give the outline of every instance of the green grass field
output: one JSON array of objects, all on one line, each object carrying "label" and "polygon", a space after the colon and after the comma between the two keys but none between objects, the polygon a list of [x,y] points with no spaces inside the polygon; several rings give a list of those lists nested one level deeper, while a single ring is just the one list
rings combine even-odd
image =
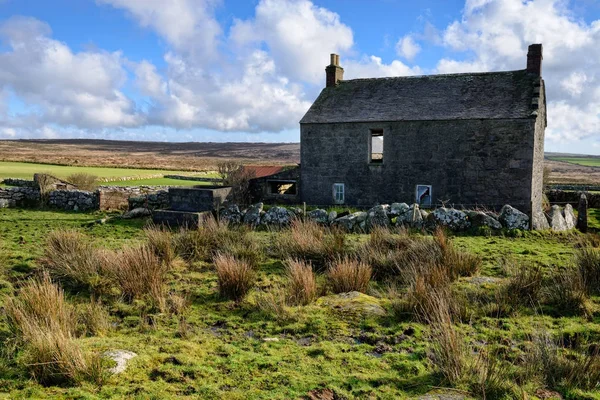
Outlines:
[{"label": "green grass field", "polygon": [[[181,186],[190,186],[211,184],[203,182],[172,179],[154,176],[161,174],[184,175],[190,175],[190,172],[143,169],[117,168],[101,167],[82,167],[16,162],[0,162],[0,180],[4,178],[10,178],[33,179],[33,174],[46,172],[63,179],[67,178],[69,175],[77,173],[87,173],[102,178],[110,178],[139,177],[139,179],[122,181],[118,180],[111,181],[105,184],[124,186],[150,185]],[[203,174],[202,176],[215,178],[217,174]]]},{"label": "green grass field", "polygon": [[[0,317],[0,360],[0,390],[7,398],[260,399],[304,399],[310,391],[328,388],[340,399],[407,399],[440,392],[472,398],[483,398],[475,385],[450,384],[441,373],[434,355],[430,326],[394,312],[395,293],[386,281],[371,281],[368,292],[388,313],[383,316],[362,316],[327,306],[323,301],[332,295],[326,274],[317,273],[320,299],[305,306],[288,306],[283,317],[258,306],[261,293],[276,293],[274,288],[287,282],[282,259],[273,250],[278,237],[286,233],[255,231],[246,234],[260,247],[263,257],[258,264],[256,285],[245,299],[237,303],[219,297],[217,276],[212,262],[176,259],[168,273],[166,293],[187,298],[189,305],[182,315],[157,311],[145,300],[127,301],[116,292],[107,292],[99,296],[103,309],[109,312],[112,329],[105,334],[85,335],[74,339],[84,350],[97,353],[115,349],[125,349],[137,353],[125,372],[111,377],[101,385],[86,383],[44,387],[31,377],[22,350],[11,347],[13,336],[4,317]],[[478,360],[482,354],[493,354],[500,364],[489,365],[485,386],[486,399],[548,399],[542,394],[557,391],[566,399],[600,399],[598,388],[581,389],[545,380],[538,370],[527,372],[526,361],[534,349],[531,337],[546,331],[552,338],[569,340],[569,349],[559,349],[573,354],[600,340],[600,297],[591,297],[591,315],[559,314],[546,304],[522,307],[515,313],[503,315],[483,313],[480,308],[496,301],[493,292],[509,278],[501,266],[503,259],[510,258],[522,267],[530,263],[539,266],[546,277],[556,268],[570,266],[582,235],[577,233],[525,232],[522,237],[461,235],[450,239],[456,248],[481,257],[483,262],[478,275],[491,278],[490,283],[477,284],[465,277],[453,283],[453,288],[465,298],[470,310],[455,324],[463,345],[469,347],[469,359]],[[6,297],[16,295],[24,280],[39,273],[48,233],[60,229],[74,229],[87,235],[98,248],[116,249],[145,242],[143,228],[148,221],[111,218],[104,225],[93,222],[107,215],[100,213],[74,213],[38,210],[0,209],[0,309],[5,305]],[[80,309],[90,302],[90,292],[69,286],[66,292],[69,303]],[[345,237],[348,252],[367,241],[370,236],[353,234]],[[240,248],[240,254],[251,252],[251,248]]]},{"label": "green grass field", "polygon": [[566,162],[580,165],[585,166],[596,167],[600,167],[600,157],[550,157],[551,160]]}]

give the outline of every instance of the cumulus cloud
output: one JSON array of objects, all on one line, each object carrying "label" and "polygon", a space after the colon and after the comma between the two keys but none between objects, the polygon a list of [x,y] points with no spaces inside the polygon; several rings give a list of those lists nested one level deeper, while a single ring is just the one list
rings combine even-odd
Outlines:
[{"label": "cumulus cloud", "polygon": [[421,51],[421,47],[415,40],[411,34],[408,34],[399,39],[396,45],[396,51],[399,56],[404,58],[409,61],[412,61],[417,54]]},{"label": "cumulus cloud", "polygon": [[366,56],[358,60],[354,60],[350,59],[343,62],[343,65],[345,70],[344,79],[366,78],[383,77],[419,75],[423,73],[418,66],[410,67],[398,60],[394,60],[389,64],[385,64],[380,57],[374,56],[373,55],[368,57]]},{"label": "cumulus cloud", "polygon": [[341,22],[339,15],[327,9],[315,5],[309,0],[261,0],[257,6],[254,18],[246,21],[237,20],[232,28],[230,36],[232,41],[240,45],[244,45],[254,42],[265,42],[277,66],[285,76],[313,83],[319,83],[323,81],[325,62],[329,60],[329,53],[342,53],[351,49],[353,45],[353,34],[351,28]]},{"label": "cumulus cloud", "polygon": [[134,105],[119,89],[125,83],[126,73],[122,66],[122,55],[118,52],[85,52],[75,53],[64,43],[51,39],[49,26],[33,18],[16,17],[0,24],[0,38],[10,47],[7,51],[0,53],[0,85],[4,90],[9,89],[27,104],[36,107],[35,118],[44,121],[87,128],[136,126],[142,122],[141,116],[137,114]]},{"label": "cumulus cloud", "polygon": [[600,76],[600,20],[589,23],[576,19],[564,0],[467,0],[461,20],[452,22],[443,32],[443,45],[454,52],[462,52],[467,57],[443,58],[438,62],[437,69],[441,73],[458,72],[525,69],[527,48],[530,43],[542,43],[544,47],[543,76],[547,85],[548,107],[548,123],[547,136],[549,140],[564,142],[576,140],[600,134],[600,87],[598,83]]}]

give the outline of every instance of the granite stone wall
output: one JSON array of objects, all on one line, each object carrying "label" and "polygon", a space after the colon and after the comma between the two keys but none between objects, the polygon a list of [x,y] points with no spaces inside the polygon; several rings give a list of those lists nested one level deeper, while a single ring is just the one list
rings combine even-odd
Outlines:
[{"label": "granite stone wall", "polygon": [[[345,183],[345,204],[363,206],[401,201],[411,203],[415,201],[416,185],[432,185],[432,200],[434,205],[446,204],[450,206],[471,208],[478,206],[498,209],[505,204],[510,204],[527,213],[531,212],[531,203],[538,195],[533,193],[534,152],[538,154],[544,143],[535,142],[536,118],[502,120],[412,121],[395,122],[361,123],[301,124],[301,198],[309,205],[333,205],[333,183]],[[370,164],[370,129],[384,129],[383,164]],[[535,188],[541,198],[541,188],[536,182]]]},{"label": "granite stone wall", "polygon": [[48,204],[49,206],[63,210],[76,211],[83,211],[98,210],[98,192],[93,192],[77,190],[56,190],[49,193]]},{"label": "granite stone wall", "polygon": [[0,188],[0,208],[7,207],[33,207],[39,205],[40,201],[40,193],[38,189],[33,187],[24,186],[22,187],[12,187]]}]

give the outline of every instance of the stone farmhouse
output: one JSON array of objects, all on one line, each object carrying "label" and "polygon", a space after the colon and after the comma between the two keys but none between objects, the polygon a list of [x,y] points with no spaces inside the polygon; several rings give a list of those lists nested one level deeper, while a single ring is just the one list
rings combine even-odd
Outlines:
[{"label": "stone farmhouse", "polygon": [[526,69],[514,71],[345,80],[338,55],[332,54],[330,65],[326,67],[326,86],[300,122],[301,134],[300,194],[303,201],[316,205],[341,204],[363,206],[395,202],[417,203],[424,208],[442,204],[472,208],[477,206],[498,209],[506,203],[535,216],[541,212],[546,105],[542,66],[542,44],[531,44],[527,56]]}]

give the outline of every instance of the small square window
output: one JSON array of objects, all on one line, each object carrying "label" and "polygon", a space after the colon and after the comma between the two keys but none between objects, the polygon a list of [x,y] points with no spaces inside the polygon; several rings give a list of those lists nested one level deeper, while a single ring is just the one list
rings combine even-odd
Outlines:
[{"label": "small square window", "polygon": [[383,150],[384,142],[383,129],[370,129],[370,144],[369,142],[370,149],[370,163],[379,164],[383,163]]},{"label": "small square window", "polygon": [[432,203],[432,185],[416,185],[416,196],[415,201],[419,206],[424,207],[431,207]]},{"label": "small square window", "polygon": [[333,186],[333,197],[335,204],[343,204],[345,201],[345,185],[342,183],[334,183]]}]

